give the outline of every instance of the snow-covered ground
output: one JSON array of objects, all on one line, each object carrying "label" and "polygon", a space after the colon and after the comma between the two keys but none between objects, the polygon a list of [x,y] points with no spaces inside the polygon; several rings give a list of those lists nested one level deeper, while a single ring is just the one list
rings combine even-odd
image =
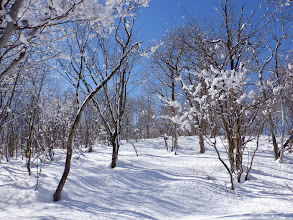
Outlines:
[{"label": "snow-covered ground", "polygon": [[[33,168],[33,175],[29,177],[26,169],[25,160],[13,159],[8,163],[4,162],[0,163],[0,219],[112,219],[274,219],[293,218],[293,193],[286,185],[293,187],[293,155],[287,153],[283,164],[273,161],[272,153],[270,149],[271,145],[264,137],[256,156],[249,181],[241,184],[236,184],[236,190],[231,192],[228,173],[219,161],[213,148],[208,146],[205,154],[199,154],[198,139],[194,137],[180,137],[178,155],[168,152],[164,148],[163,138],[148,140],[142,140],[134,143],[140,156],[136,157],[132,144],[122,143],[117,168],[113,169],[109,167],[111,159],[111,147],[97,145],[92,153],[85,153],[80,156],[76,153],[73,157],[71,170],[62,195],[62,200],[58,202],[53,202],[52,197],[63,171],[65,157],[63,151],[56,152],[54,163],[43,165],[39,181],[39,189],[35,191],[36,183],[36,167]],[[221,154],[225,156],[225,151],[221,148]],[[256,144],[250,143],[251,148]]]}]

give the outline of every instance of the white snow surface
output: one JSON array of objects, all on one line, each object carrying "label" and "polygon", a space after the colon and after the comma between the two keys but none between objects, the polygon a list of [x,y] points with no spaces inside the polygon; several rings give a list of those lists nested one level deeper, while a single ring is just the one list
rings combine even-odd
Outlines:
[{"label": "white snow surface", "polygon": [[[32,166],[33,175],[29,176],[26,169],[25,159],[13,159],[8,163],[3,160],[0,164],[0,220],[13,219],[111,219],[287,219],[293,219],[293,193],[286,185],[293,187],[293,154],[286,154],[283,164],[273,161],[271,146],[266,137],[263,137],[254,162],[249,181],[236,185],[236,191],[230,190],[230,186],[228,173],[219,161],[213,148],[208,146],[205,154],[199,154],[198,138],[194,137],[180,137],[179,141],[178,156],[165,150],[163,138],[143,140],[134,143],[140,156],[136,156],[132,145],[124,142],[120,149],[118,165],[115,169],[110,169],[111,154],[112,148],[108,146],[96,145],[92,153],[74,154],[70,173],[64,188],[61,201],[52,202],[52,196],[57,186],[64,169],[65,153],[62,149],[55,151],[55,160],[43,166],[39,181],[39,189],[35,191],[36,183],[36,166]],[[255,143],[249,143],[251,151],[255,147]],[[225,156],[225,150],[219,146],[221,154]]]}]

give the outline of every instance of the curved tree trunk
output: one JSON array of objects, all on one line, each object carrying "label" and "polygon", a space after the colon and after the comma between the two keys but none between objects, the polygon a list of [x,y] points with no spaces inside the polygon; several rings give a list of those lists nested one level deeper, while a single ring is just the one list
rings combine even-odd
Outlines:
[{"label": "curved tree trunk", "polygon": [[54,201],[59,201],[61,197],[61,193],[65,184],[67,178],[70,171],[71,160],[72,156],[72,149],[73,139],[75,132],[75,131],[79,124],[81,118],[82,112],[82,111],[84,108],[79,111],[71,128],[69,136],[67,142],[67,152],[65,165],[64,172],[56,190],[54,194]]}]

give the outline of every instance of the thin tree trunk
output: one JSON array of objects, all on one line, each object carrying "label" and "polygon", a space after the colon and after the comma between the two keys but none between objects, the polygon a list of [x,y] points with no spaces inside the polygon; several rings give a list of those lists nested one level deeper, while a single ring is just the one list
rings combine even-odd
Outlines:
[{"label": "thin tree trunk", "polygon": [[230,164],[230,169],[233,174],[235,171],[235,165],[234,150],[235,147],[233,139],[231,136],[231,134],[229,134],[227,135],[228,143],[228,157]]},{"label": "thin tree trunk", "polygon": [[242,149],[241,133],[240,132],[241,124],[241,120],[238,118],[236,121],[235,138],[236,156],[235,154],[236,160],[237,179],[239,184],[241,181],[241,176],[243,172],[242,159],[243,154]]},{"label": "thin tree trunk", "polygon": [[137,156],[138,156],[138,152],[135,146],[132,142],[130,142],[132,145],[135,151],[136,155]]},{"label": "thin tree trunk", "polygon": [[54,194],[54,201],[59,201],[61,197],[61,193],[65,184],[67,178],[70,171],[71,160],[72,156],[72,149],[73,139],[75,132],[75,131],[79,124],[81,118],[82,112],[83,109],[81,109],[76,116],[75,120],[71,129],[67,142],[67,149],[66,160],[65,165],[64,172],[56,190]]},{"label": "thin tree trunk", "polygon": [[164,139],[165,145],[166,150],[168,151],[168,145],[167,141],[168,137],[165,133],[164,135]]},{"label": "thin tree trunk", "polygon": [[230,170],[228,166],[221,157],[219,152],[216,146],[216,142],[217,141],[213,142],[213,146],[216,151],[216,152],[218,156],[218,158],[220,161],[224,166],[228,172],[230,177],[231,186],[231,190],[235,190],[233,179],[232,171]]},{"label": "thin tree trunk", "polygon": [[285,120],[284,105],[283,97],[281,97],[281,107],[282,121],[281,136],[280,145],[281,143],[280,150],[280,157],[279,162],[282,163],[283,163],[284,153],[284,146],[283,141],[284,141],[285,125]]},{"label": "thin tree trunk", "polygon": [[198,130],[199,130],[199,135],[198,133],[199,141],[200,149],[200,153],[205,153],[204,138],[203,123],[200,123],[200,126]]},{"label": "thin tree trunk", "polygon": [[253,153],[250,163],[249,167],[247,169],[245,177],[245,180],[246,182],[249,178],[249,173],[252,167],[253,161],[255,157],[257,151],[259,147],[259,138],[260,134],[258,134],[257,137],[256,147]]},{"label": "thin tree trunk", "polygon": [[175,156],[177,154],[178,146],[178,126],[175,122],[174,125],[174,147],[173,148],[175,152]]},{"label": "thin tree trunk", "polygon": [[200,133],[199,136],[199,141],[200,149],[200,153],[205,153],[204,139],[202,133]]},{"label": "thin tree trunk", "polygon": [[30,176],[31,176],[31,156],[32,152],[30,147],[29,149],[28,152],[29,150],[28,154],[27,169]]},{"label": "thin tree trunk", "polygon": [[276,135],[275,137],[273,122],[271,114],[269,114],[269,127],[272,139],[273,145],[274,156],[274,160],[277,160],[279,158],[278,151],[278,145],[276,139]]}]

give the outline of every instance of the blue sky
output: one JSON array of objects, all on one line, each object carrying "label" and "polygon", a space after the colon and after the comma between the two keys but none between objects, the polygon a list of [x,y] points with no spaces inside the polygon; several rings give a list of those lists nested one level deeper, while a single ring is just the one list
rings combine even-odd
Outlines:
[{"label": "blue sky", "polygon": [[[136,22],[136,27],[139,35],[146,44],[150,40],[155,39],[157,40],[161,38],[165,30],[183,22],[188,16],[188,14],[198,19],[215,19],[219,16],[216,11],[214,7],[219,7],[219,0],[151,0],[148,7],[141,9]],[[232,0],[233,7],[240,8],[246,2],[246,10],[252,10],[258,6],[258,0]]]}]

